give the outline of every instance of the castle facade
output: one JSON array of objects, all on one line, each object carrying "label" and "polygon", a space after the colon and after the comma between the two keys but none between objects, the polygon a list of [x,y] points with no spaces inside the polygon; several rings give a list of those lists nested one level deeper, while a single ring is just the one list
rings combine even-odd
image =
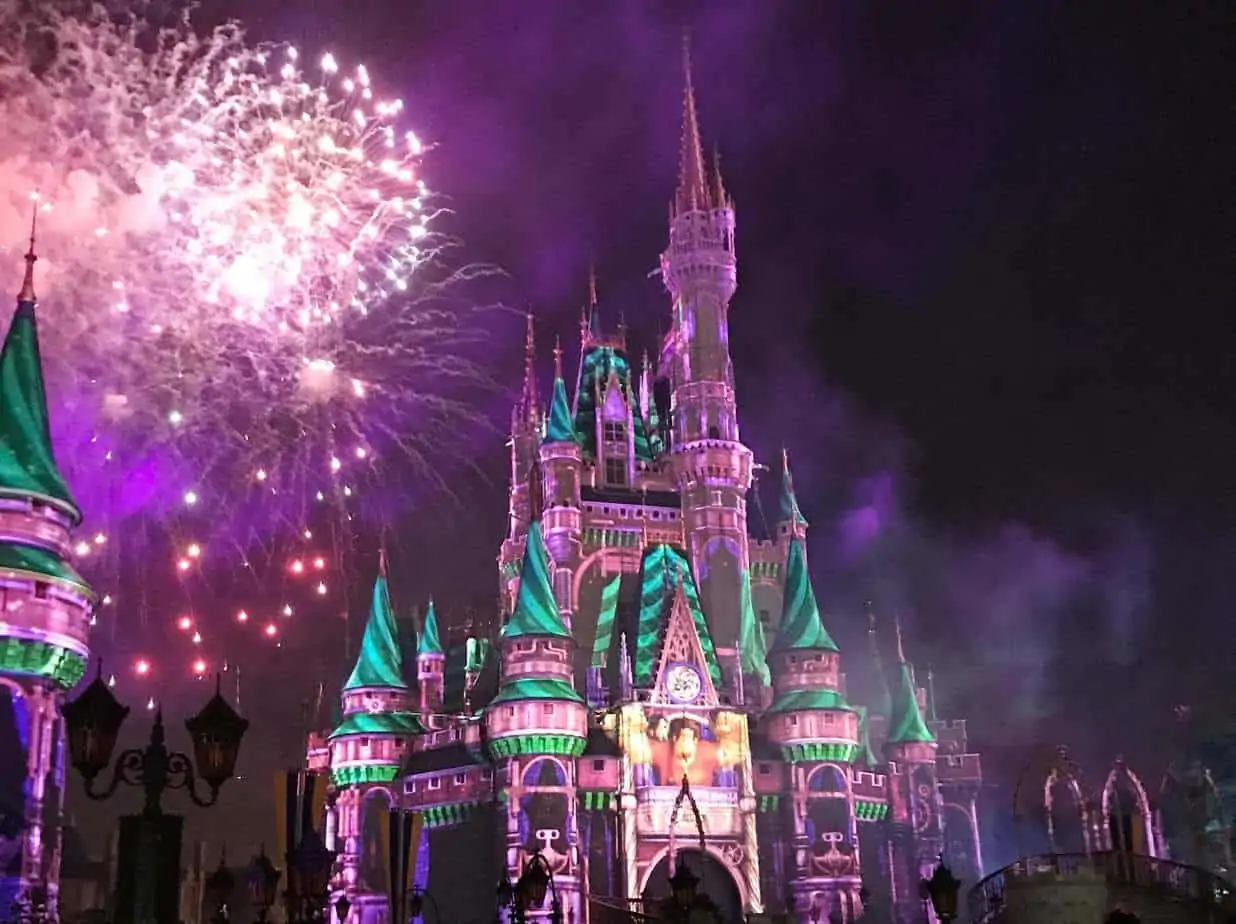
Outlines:
[{"label": "castle facade", "polygon": [[[841,654],[820,611],[808,567],[808,527],[795,495],[788,459],[780,464],[781,519],[773,539],[753,538],[747,511],[759,465],[741,438],[738,396],[729,349],[729,310],[737,288],[735,209],[717,168],[706,168],[689,68],[685,89],[680,169],[660,271],[670,297],[670,324],[656,357],[634,365],[624,329],[605,331],[593,288],[579,327],[579,365],[568,381],[561,350],[555,349],[552,388],[542,399],[530,320],[525,381],[511,420],[509,526],[497,559],[503,626],[497,637],[447,644],[431,606],[414,651],[402,651],[383,573],[379,576],[361,653],[342,694],[343,718],[329,734],[310,737],[309,769],[330,773],[336,791],[327,822],[328,840],[343,856],[336,885],[364,924],[394,921],[388,902],[392,874],[427,888],[450,918],[493,920],[498,879],[514,879],[533,854],[547,862],[567,921],[582,922],[666,896],[672,870],[685,862],[730,921],[746,913],[784,913],[800,922],[857,920],[869,907],[912,921],[925,914],[918,884],[942,855],[969,884],[983,875],[976,801],[981,780],[980,756],[968,750],[964,720],[937,720],[899,641],[882,664],[873,621],[862,669],[878,679],[876,701],[859,705],[848,694]],[[408,870],[391,872],[392,815],[418,818]]]}]

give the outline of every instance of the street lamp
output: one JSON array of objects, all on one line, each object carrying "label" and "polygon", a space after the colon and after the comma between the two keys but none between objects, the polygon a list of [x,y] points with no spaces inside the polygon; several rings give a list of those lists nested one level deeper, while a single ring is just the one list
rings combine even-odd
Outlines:
[{"label": "street lamp", "polygon": [[937,917],[942,923],[954,920],[957,914],[960,888],[963,882],[954,876],[941,855],[930,879],[920,879],[920,893],[924,900],[929,899]]},{"label": "street lamp", "polygon": [[433,909],[435,919],[434,924],[443,924],[439,906],[430,892],[418,886],[414,887],[409,897],[409,904],[410,918],[414,919],[422,916],[426,900]]},{"label": "street lamp", "polygon": [[228,907],[235,884],[235,878],[226,865],[226,854],[220,856],[219,866],[204,881],[204,896],[207,905],[214,908],[210,920],[219,924],[228,920],[229,916]]},{"label": "street lamp", "polygon": [[263,847],[250,863],[246,878],[247,887],[251,903],[257,912],[257,918],[260,924],[265,924],[269,911],[274,905],[277,898],[277,887],[281,874],[266,855]]},{"label": "street lamp", "polygon": [[496,891],[500,907],[510,907],[515,924],[525,924],[527,912],[530,908],[541,908],[548,892],[551,896],[550,921],[554,924],[562,924],[562,908],[553,879],[553,873],[544,857],[539,851],[534,852],[524,866],[518,881],[513,885],[503,876]]},{"label": "street lamp", "polygon": [[[156,714],[149,741],[144,749],[126,749],[117,758],[110,783],[104,789],[96,789],[94,783],[111,761],[121,727],[130,710],[116,699],[99,672],[94,681],[75,699],[64,705],[63,716],[67,732],[70,760],[84,779],[87,797],[100,801],[112,796],[121,783],[145,789],[145,815],[161,816],[161,796],[165,789],[185,789],[195,804],[207,808],[216,802],[220,787],[233,775],[240,744],[249,724],[221,697],[218,674],[215,695],[200,712],[185,723],[192,741],[196,767],[186,754],[167,750],[161,708]],[[209,789],[208,796],[199,796],[195,785],[199,776]]]},{"label": "street lamp", "polygon": [[306,828],[299,845],[289,854],[288,913],[290,922],[321,922],[326,915],[326,907],[331,875],[336,856],[335,852],[326,849],[315,829]]},{"label": "street lamp", "polygon": [[695,904],[699,882],[699,878],[692,873],[685,862],[679,861],[676,866],[675,873],[668,879],[674,900],[680,908],[690,908]]}]

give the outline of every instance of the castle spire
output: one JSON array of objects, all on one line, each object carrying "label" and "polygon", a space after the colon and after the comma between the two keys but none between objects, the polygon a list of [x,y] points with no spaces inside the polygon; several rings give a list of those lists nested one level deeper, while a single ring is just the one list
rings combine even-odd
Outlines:
[{"label": "castle spire", "polygon": [[[390,599],[387,579],[383,566],[375,581],[370,613],[365,629],[359,654],[353,670],[343,688],[345,692],[356,689],[371,688],[406,690],[407,686],[402,676],[402,657],[398,639],[399,633]],[[382,555],[383,564],[386,558]]]},{"label": "castle spire", "polygon": [[534,422],[539,415],[540,407],[536,379],[535,362],[536,358],[534,316],[530,310],[526,317],[525,356],[525,363],[523,389],[521,399],[523,415],[526,421]]},{"label": "castle spire", "polygon": [[706,178],[699,122],[693,86],[689,35],[683,34],[684,102],[679,171],[679,181],[676,197],[677,209],[679,213],[710,208],[710,198]]},{"label": "castle spire", "polygon": [[18,296],[18,304],[26,303],[32,305],[38,301],[34,289],[34,265],[38,258],[35,251],[38,205],[36,200],[32,213],[29,243],[29,248],[24,258],[26,265],[22,287]]},{"label": "castle spire", "polygon": [[80,523],[81,516],[55,460],[50,433],[49,417],[36,320],[33,266],[37,259],[35,252],[35,222],[32,218],[30,246],[25,258],[26,267],[15,313],[0,353],[0,404],[6,411],[0,418],[0,496],[19,497],[45,501],[68,515],[74,526]]},{"label": "castle spire", "polygon": [[803,539],[795,537],[790,542],[785,569],[785,585],[782,617],[773,650],[782,651],[790,649],[814,649],[838,652],[838,647],[824,627],[808,569]]},{"label": "castle spire", "polygon": [[[552,564],[544,542],[538,509],[533,507],[534,517],[528,529],[514,610],[501,632],[504,639],[526,636],[546,636],[570,638],[570,634],[561,616],[552,584],[551,570]],[[535,469],[530,481],[539,481],[540,469]]]},{"label": "castle spire", "polygon": [[562,370],[562,353],[557,341],[554,348],[555,367],[555,375],[544,437],[542,444],[577,441],[571,409]]},{"label": "castle spire", "polygon": [[878,694],[873,709],[876,714],[886,717],[890,716],[891,706],[891,698],[887,678],[883,665],[879,647],[879,640],[877,630],[877,617],[871,601],[867,601],[866,606],[867,610],[869,651],[876,679]]},{"label": "castle spire", "polygon": [[788,457],[788,450],[782,447],[782,466],[783,470],[780,503],[783,522],[787,525],[791,535],[800,538],[805,534],[805,530],[808,524],[800,509],[797,499]]},{"label": "castle spire", "polygon": [[897,666],[897,677],[892,696],[889,727],[890,731],[886,744],[933,743],[936,739],[925,723],[918,702],[917,692],[910,667],[905,658],[900,621],[895,619]]},{"label": "castle spire", "polygon": [[440,634],[434,601],[430,598],[417,650],[418,657],[439,657],[444,655],[444,650],[440,638]]},{"label": "castle spire", "polygon": [[588,308],[593,311],[598,305],[597,289],[597,276],[595,264],[590,264],[588,286]]}]

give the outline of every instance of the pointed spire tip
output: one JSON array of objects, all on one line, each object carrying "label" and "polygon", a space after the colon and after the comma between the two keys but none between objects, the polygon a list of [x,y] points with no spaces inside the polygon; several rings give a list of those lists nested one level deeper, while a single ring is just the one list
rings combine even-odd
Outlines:
[{"label": "pointed spire tip", "polygon": [[36,199],[32,210],[29,243],[29,248],[24,258],[26,265],[22,287],[18,296],[19,303],[33,303],[37,300],[34,288],[34,265],[38,258],[35,251],[38,210],[38,203]]}]

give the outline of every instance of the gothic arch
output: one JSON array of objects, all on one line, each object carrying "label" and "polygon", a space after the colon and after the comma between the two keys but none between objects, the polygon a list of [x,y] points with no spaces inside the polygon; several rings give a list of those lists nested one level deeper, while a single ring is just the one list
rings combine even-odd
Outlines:
[{"label": "gothic arch", "polygon": [[[570,776],[563,762],[551,756],[543,756],[535,759],[527,764],[521,775],[521,784],[525,787],[554,786],[568,786],[570,781]],[[538,781],[548,769],[554,778],[554,782],[548,783]]]},{"label": "gothic arch", "polygon": [[[1132,808],[1141,822],[1145,852],[1152,857],[1158,858],[1158,839],[1145,787],[1138,776],[1124,763],[1123,759],[1118,759],[1112,767],[1103,786],[1100,803],[1103,821],[1107,822],[1114,817],[1112,812],[1118,812],[1122,809],[1120,790],[1123,782],[1135,797]],[[1113,837],[1112,825],[1108,823],[1102,826],[1106,849],[1132,850],[1137,845],[1134,831],[1126,831]]]},{"label": "gothic arch", "polygon": [[602,578],[611,577],[615,574],[631,572],[638,573],[643,554],[642,548],[618,548],[602,547],[583,558],[575,570],[572,582],[572,600],[578,604],[582,587],[594,563],[608,556],[610,558],[621,563],[622,567],[597,575]]},{"label": "gothic arch", "polygon": [[807,779],[807,789],[809,794],[834,795],[848,795],[850,790],[849,778],[837,765],[829,763],[818,766],[811,771]]},{"label": "gothic arch", "polygon": [[1088,806],[1078,778],[1072,768],[1052,767],[1044,781],[1043,799],[1050,850],[1053,853],[1069,852],[1062,849],[1057,811],[1063,808],[1056,797],[1061,789],[1070,797],[1077,816],[1076,820],[1080,826],[1083,853],[1090,854],[1095,846],[1091,841],[1090,833],[1091,829]]},{"label": "gothic arch", "polygon": [[[715,886],[715,872],[719,870],[724,872],[727,881],[722,886],[729,885],[736,894],[739,905],[739,921],[748,905],[748,891],[742,875],[727,862],[725,856],[711,845],[706,845],[703,854],[705,862],[701,863],[701,852],[698,846],[677,849],[677,855],[685,858],[693,872],[701,878],[700,891],[712,895],[725,912],[725,903],[709,890],[710,884]],[[639,879],[638,895],[647,899],[651,888],[654,884],[655,874],[663,869],[668,870],[669,850],[667,845],[652,856]]]}]

